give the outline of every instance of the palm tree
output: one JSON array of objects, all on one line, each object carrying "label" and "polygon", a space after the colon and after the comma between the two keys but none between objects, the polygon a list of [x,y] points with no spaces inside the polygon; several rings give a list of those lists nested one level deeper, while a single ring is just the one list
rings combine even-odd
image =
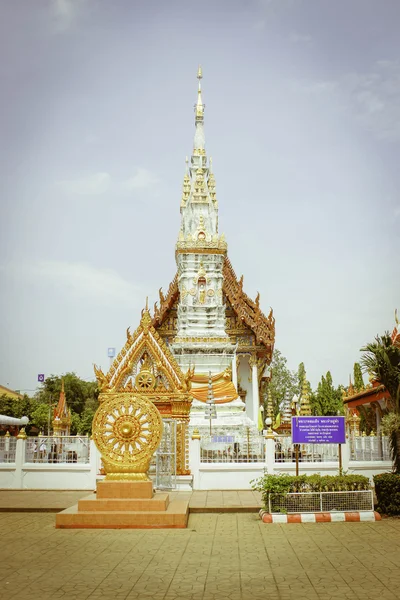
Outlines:
[{"label": "palm tree", "polygon": [[393,344],[389,332],[385,332],[384,336],[376,336],[375,341],[366,345],[360,350],[365,353],[362,357],[361,362],[365,370],[371,374],[375,380],[384,386],[390,396],[390,407],[388,413],[382,418],[382,429],[388,433],[390,440],[390,445],[394,469],[396,473],[400,473],[400,347]]}]

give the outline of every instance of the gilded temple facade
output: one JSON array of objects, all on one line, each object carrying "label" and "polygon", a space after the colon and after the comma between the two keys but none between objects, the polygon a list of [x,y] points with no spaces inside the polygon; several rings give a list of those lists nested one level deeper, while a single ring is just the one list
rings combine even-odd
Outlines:
[{"label": "gilded temple facade", "polygon": [[269,369],[275,340],[275,321],[272,308],[267,317],[261,310],[259,293],[254,301],[243,290],[243,277],[237,277],[228,256],[228,247],[224,234],[219,232],[216,184],[211,158],[207,158],[204,130],[204,108],[201,85],[202,71],[199,67],[197,101],[195,107],[195,131],[192,155],[186,164],[180,208],[181,220],[175,251],[177,272],[165,296],[160,288],[160,301],[155,304],[153,324],[159,335],[167,344],[183,372],[191,372],[193,402],[190,415],[191,427],[209,427],[203,415],[211,377],[218,416],[212,426],[224,434],[227,428],[242,426],[257,428],[260,402],[270,375]]},{"label": "gilded temple facade", "polygon": [[[160,302],[155,304],[153,316],[146,305],[138,328],[133,335],[128,328],[126,342],[105,375],[100,368],[94,367],[100,390],[99,407],[94,420],[94,439],[102,455],[104,469],[109,479],[136,478],[145,477],[149,449],[161,430],[149,405],[156,407],[164,422],[172,421],[176,427],[176,475],[189,475],[189,432],[197,429],[204,434],[209,429],[208,413],[214,416],[213,429],[216,434],[231,434],[240,438],[252,431],[257,435],[260,403],[270,376],[269,366],[272,358],[275,335],[275,320],[271,309],[267,317],[261,310],[259,293],[253,302],[243,290],[243,277],[237,278],[227,254],[228,247],[224,235],[219,232],[216,187],[211,161],[206,155],[204,131],[204,108],[201,85],[202,71],[198,70],[198,94],[195,109],[195,131],[192,155],[186,163],[181,204],[181,223],[175,250],[177,271],[165,296],[160,288]],[[211,397],[214,403],[212,411],[207,412]]]}]

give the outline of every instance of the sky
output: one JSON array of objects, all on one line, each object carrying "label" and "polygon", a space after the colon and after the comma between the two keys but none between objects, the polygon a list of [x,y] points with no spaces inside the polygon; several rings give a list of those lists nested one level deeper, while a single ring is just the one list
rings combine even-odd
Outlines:
[{"label": "sky", "polygon": [[215,0],[175,0],[2,0],[0,26],[0,206],[0,384],[32,394],[37,385],[37,376],[73,371],[86,380],[94,379],[92,363],[108,368],[107,347],[122,347],[127,326],[136,329],[147,296],[152,307],[161,285],[165,292],[176,271],[174,251],[180,224],[179,210],[186,155],[192,152],[198,64],[202,64],[207,155],[212,156],[219,204],[219,229],[227,236],[229,257],[238,276],[244,274],[244,289],[252,298],[260,291],[260,305],[266,314],[272,306],[276,320],[276,345],[294,370],[302,360],[313,387],[329,369],[336,385],[346,383],[363,345],[394,326],[394,308],[400,308],[400,49],[398,0]]}]

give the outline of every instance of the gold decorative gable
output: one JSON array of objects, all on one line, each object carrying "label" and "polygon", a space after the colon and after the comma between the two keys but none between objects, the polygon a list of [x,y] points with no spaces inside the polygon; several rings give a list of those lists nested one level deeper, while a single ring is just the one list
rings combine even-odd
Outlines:
[{"label": "gold decorative gable", "polygon": [[189,391],[191,385],[190,380],[193,374],[189,372],[184,376],[171,352],[155,329],[152,323],[152,318],[147,308],[142,313],[140,325],[133,335],[127,329],[127,341],[112,364],[107,374],[95,365],[94,369],[101,392],[99,399],[100,403],[111,394],[119,394],[123,392],[133,392],[149,398],[157,407],[163,416],[188,420],[192,398]]}]

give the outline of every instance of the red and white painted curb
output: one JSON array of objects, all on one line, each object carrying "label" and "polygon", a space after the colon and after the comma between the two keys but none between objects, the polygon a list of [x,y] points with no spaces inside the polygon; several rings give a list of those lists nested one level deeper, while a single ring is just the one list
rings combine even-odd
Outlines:
[{"label": "red and white painted curb", "polygon": [[368,522],[381,520],[381,517],[379,513],[372,511],[348,512],[331,512],[309,513],[285,514],[271,514],[264,510],[260,510],[259,515],[264,523],[276,523],[280,524],[285,523],[313,523],[336,522]]}]

